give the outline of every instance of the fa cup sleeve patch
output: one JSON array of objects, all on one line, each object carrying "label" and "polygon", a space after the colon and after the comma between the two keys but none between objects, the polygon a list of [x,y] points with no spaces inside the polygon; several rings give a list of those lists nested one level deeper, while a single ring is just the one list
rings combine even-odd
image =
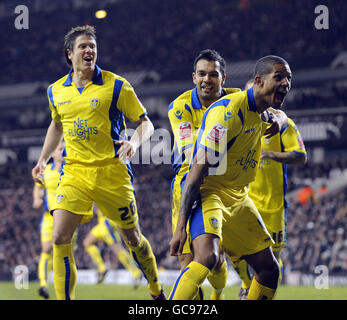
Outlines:
[{"label": "fa cup sleeve patch", "polygon": [[228,129],[228,128],[218,123],[216,123],[213,127],[208,133],[206,139],[211,141],[215,143],[219,143],[222,140],[226,133]]},{"label": "fa cup sleeve patch", "polygon": [[189,122],[181,122],[179,125],[179,138],[182,142],[182,140],[190,139],[192,136],[192,124]]}]

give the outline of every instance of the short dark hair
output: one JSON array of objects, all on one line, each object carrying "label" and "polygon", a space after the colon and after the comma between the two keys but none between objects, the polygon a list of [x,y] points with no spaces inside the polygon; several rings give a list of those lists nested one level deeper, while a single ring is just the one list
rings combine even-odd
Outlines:
[{"label": "short dark hair", "polygon": [[253,77],[258,76],[256,75],[262,76],[266,75],[272,72],[273,68],[273,65],[277,64],[288,65],[289,65],[287,61],[284,59],[278,56],[273,55],[269,55],[261,58],[257,61],[255,67]]},{"label": "short dark hair", "polygon": [[226,62],[225,61],[219,53],[215,50],[210,49],[206,49],[201,51],[194,61],[194,65],[193,66],[195,72],[196,68],[196,65],[199,60],[203,59],[209,61],[218,61],[220,65],[220,70],[223,76],[224,75],[225,75]]},{"label": "short dark hair", "polygon": [[74,43],[76,38],[81,35],[85,35],[93,37],[96,41],[96,32],[94,27],[92,26],[87,25],[83,26],[78,26],[71,29],[64,37],[64,54],[66,62],[71,67],[72,63],[68,56],[68,50],[73,52]]}]

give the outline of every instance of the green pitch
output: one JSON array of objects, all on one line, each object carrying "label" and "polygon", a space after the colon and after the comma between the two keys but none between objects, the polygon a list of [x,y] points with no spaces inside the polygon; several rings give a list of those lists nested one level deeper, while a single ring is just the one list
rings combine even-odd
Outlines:
[{"label": "green pitch", "polygon": [[[103,284],[95,285],[86,285],[78,284],[76,290],[76,300],[151,300],[146,286],[141,286],[135,290],[132,286],[118,285],[107,285]],[[302,286],[298,287],[294,286],[281,286],[278,291],[276,299],[281,300],[347,300],[347,287],[331,287],[328,289],[323,289],[319,290],[313,287]],[[29,283],[29,289],[16,289],[13,282],[0,282],[0,300],[43,300],[37,294],[39,286],[37,282]],[[225,300],[236,300],[239,289],[237,286],[233,286],[225,288]],[[53,285],[49,285],[50,300],[55,300],[55,295]],[[204,287],[205,299],[208,300],[211,293],[210,287]],[[171,286],[165,286],[166,295],[170,294]]]}]

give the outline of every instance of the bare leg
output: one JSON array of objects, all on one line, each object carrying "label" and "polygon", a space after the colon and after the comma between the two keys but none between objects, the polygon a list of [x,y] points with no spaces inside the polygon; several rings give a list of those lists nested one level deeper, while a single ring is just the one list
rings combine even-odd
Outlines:
[{"label": "bare leg", "polygon": [[279,265],[272,251],[271,247],[269,247],[255,254],[244,256],[244,258],[247,262],[254,270],[256,274],[255,277],[258,282],[263,285],[273,289],[277,288],[278,279],[279,275]]}]

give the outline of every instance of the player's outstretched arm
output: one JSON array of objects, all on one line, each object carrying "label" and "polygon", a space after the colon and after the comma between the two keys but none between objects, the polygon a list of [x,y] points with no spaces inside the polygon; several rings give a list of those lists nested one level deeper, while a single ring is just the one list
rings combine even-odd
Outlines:
[{"label": "player's outstretched arm", "polygon": [[292,165],[304,165],[307,161],[307,157],[303,154],[298,153],[294,152],[281,152],[269,150],[266,150],[262,149],[261,155],[261,159],[270,159],[279,162]]},{"label": "player's outstretched arm", "polygon": [[152,136],[154,132],[154,128],[152,123],[149,118],[146,116],[139,121],[138,120],[138,125],[133,135],[129,141],[125,140],[121,140],[115,143],[121,146],[120,147],[117,153],[121,161],[125,161],[129,159],[134,156],[138,148],[144,143]]},{"label": "player's outstretched arm", "polygon": [[47,132],[41,154],[38,161],[36,165],[32,170],[32,176],[35,182],[43,184],[43,172],[47,162],[54,151],[57,147],[62,138],[63,134],[63,130],[61,122],[58,123],[52,120]]},{"label": "player's outstretched arm", "polygon": [[207,151],[199,147],[199,149],[192,165],[188,173],[182,194],[179,217],[176,230],[174,235],[170,243],[170,254],[173,256],[182,255],[183,246],[187,238],[186,227],[193,205],[195,201],[198,197],[200,192],[200,187],[202,183],[203,178],[209,167],[208,160]]}]

